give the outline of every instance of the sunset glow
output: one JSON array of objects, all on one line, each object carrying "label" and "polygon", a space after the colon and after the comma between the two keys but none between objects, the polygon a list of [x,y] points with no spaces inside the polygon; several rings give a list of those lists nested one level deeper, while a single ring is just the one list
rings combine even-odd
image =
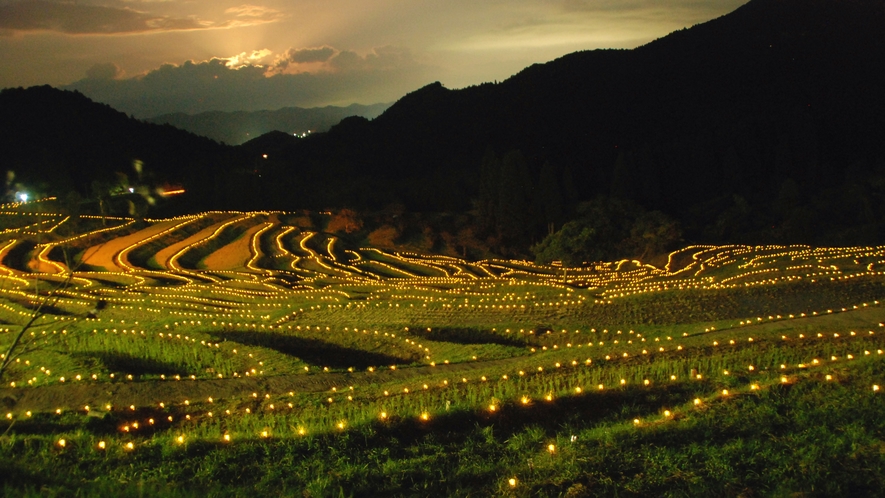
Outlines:
[{"label": "sunset glow", "polygon": [[406,93],[436,80],[452,88],[505,79],[533,63],[545,62],[574,51],[601,48],[632,48],[676,30],[718,17],[743,4],[744,0],[691,2],[684,0],[622,2],[569,0],[542,3],[523,1],[500,4],[386,0],[368,5],[351,1],[332,2],[268,0],[258,5],[227,1],[215,2],[92,0],[74,3],[51,0],[5,0],[0,3],[0,48],[6,54],[0,63],[0,88],[46,84],[79,90],[91,98],[142,118],[175,111],[192,113],[211,110],[251,110],[394,101]]}]

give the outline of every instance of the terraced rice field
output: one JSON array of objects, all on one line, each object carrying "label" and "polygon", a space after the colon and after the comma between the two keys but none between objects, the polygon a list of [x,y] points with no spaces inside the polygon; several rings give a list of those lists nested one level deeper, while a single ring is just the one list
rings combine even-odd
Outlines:
[{"label": "terraced rice field", "polygon": [[[443,440],[469,427],[506,433],[494,441],[493,461],[469,477],[445,479],[440,475],[357,470],[312,476],[308,468],[282,480],[289,488],[320,495],[339,490],[366,495],[383,488],[387,494],[460,493],[556,494],[591,488],[604,493],[630,490],[628,477],[649,472],[648,463],[620,480],[590,479],[581,448],[627,432],[634,438],[663,436],[681,423],[803,386],[838,384],[865,403],[881,404],[873,381],[883,374],[885,247],[817,248],[802,246],[693,246],[671,253],[663,268],[630,259],[568,268],[508,260],[468,261],[451,257],[383,251],[295,225],[296,215],[279,212],[212,212],[161,221],[56,216],[48,203],[40,211],[26,212],[13,205],[0,214],[0,348],[4,353],[24,329],[0,388],[3,413],[10,427],[0,442],[2,458],[60,467],[59,489],[88,480],[102,490],[102,475],[71,470],[53,458],[104,459],[99,467],[113,479],[193,490],[187,486],[244,483],[273,491],[277,477],[231,477],[232,461],[202,475],[195,468],[210,455],[286,447],[298,452],[321,445],[355,451],[348,437],[373,433],[371,447],[397,453],[428,437],[451,454]],[[696,489],[699,480],[683,476],[664,488],[635,485],[637,493]],[[179,466],[154,479],[137,477],[168,457]],[[12,490],[31,489],[21,469],[12,465]],[[476,455],[438,465],[453,473]],[[391,442],[394,434],[408,434],[409,441]]]}]

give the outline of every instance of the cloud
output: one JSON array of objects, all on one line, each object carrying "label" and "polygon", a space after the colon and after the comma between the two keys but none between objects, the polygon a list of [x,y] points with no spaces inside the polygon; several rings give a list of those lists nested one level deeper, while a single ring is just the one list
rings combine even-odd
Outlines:
[{"label": "cloud", "polygon": [[[94,100],[108,104],[121,111],[144,118],[167,113],[275,109],[288,106],[311,107],[332,104],[392,102],[406,93],[430,82],[427,77],[430,68],[417,62],[407,50],[391,47],[378,48],[363,56],[351,51],[341,51],[328,46],[319,49],[291,49],[271,65],[249,64],[249,58],[269,60],[269,50],[199,62],[188,61],[180,65],[166,64],[139,77],[113,79],[110,65],[102,65],[84,78],[64,88],[77,90]],[[310,62],[304,63],[290,62],[288,57],[294,53]],[[325,60],[320,56],[331,50],[335,54]],[[303,64],[312,65],[313,71],[303,71]],[[231,61],[236,60],[239,66],[232,66]]]},{"label": "cloud", "polygon": [[242,5],[237,7],[232,7],[225,10],[225,14],[234,14],[239,17],[264,18],[278,16],[278,11],[266,7],[247,4]]},{"label": "cloud", "polygon": [[120,67],[113,63],[100,63],[94,65],[86,71],[86,75],[87,79],[98,80],[111,80],[119,78],[123,76],[123,72]]},{"label": "cloud", "polygon": [[260,65],[264,60],[273,55],[272,51],[265,49],[260,50],[256,50],[250,53],[243,52],[230,58],[222,59],[227,61],[226,66],[235,69],[252,65]]},{"label": "cloud", "polygon": [[215,21],[206,20],[195,17],[178,17],[148,13],[126,7],[120,7],[40,0],[23,0],[12,3],[0,4],[0,33],[54,32],[75,35],[112,35],[175,31],[187,31],[239,27],[274,22],[282,17],[281,13],[272,9],[249,5],[245,5],[228,10],[225,14],[232,14],[234,18],[225,18]]},{"label": "cloud", "polygon": [[350,71],[361,71],[384,70],[400,67],[410,66],[416,64],[409,50],[391,46],[376,48],[376,49],[362,57],[351,51],[343,51],[329,61],[331,66],[339,70]]},{"label": "cloud", "polygon": [[408,49],[392,46],[377,47],[363,56],[351,50],[338,50],[332,47],[325,46],[318,48],[305,48],[291,49],[275,61],[274,65],[268,68],[270,74],[284,73],[291,74],[296,74],[304,72],[321,73],[331,72],[340,73],[386,71],[408,68],[415,68],[420,66]]},{"label": "cloud", "polygon": [[314,48],[290,49],[286,54],[286,58],[289,62],[300,63],[326,62],[336,54],[336,50],[332,47],[324,46],[325,47]]}]

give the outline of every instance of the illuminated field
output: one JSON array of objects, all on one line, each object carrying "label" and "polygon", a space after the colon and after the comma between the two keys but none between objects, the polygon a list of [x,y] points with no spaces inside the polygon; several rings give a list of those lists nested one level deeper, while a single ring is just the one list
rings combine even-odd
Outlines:
[{"label": "illuminated field", "polygon": [[[208,213],[139,225],[133,220],[83,218],[81,231],[64,232],[64,215],[1,213],[4,240],[0,240],[0,338],[3,353],[36,312],[0,391],[16,441],[30,440],[49,454],[67,451],[125,461],[131,454],[204,444],[218,452],[235,446],[336,437],[367,428],[448,433],[456,423],[528,427],[540,417],[563,423],[576,413],[586,413],[583,439],[596,430],[663,431],[698,412],[796,385],[836,383],[874,397],[874,384],[854,385],[855,368],[883,372],[885,247],[817,248],[802,246],[693,246],[671,253],[664,268],[629,260],[565,268],[508,260],[467,261],[453,257],[400,253],[356,246],[327,233],[299,228],[288,213]],[[581,458],[573,435],[553,429],[525,444],[545,477],[516,464],[490,472],[487,492],[535,493],[557,468],[547,461],[560,454]],[[81,429],[96,413],[104,423],[101,430]],[[100,301],[108,306],[87,317]]]}]

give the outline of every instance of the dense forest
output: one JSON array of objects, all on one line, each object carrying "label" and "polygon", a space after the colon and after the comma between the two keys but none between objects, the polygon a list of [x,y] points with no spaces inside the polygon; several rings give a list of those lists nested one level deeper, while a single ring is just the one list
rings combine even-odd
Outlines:
[{"label": "dense forest", "polygon": [[[729,15],[669,35],[633,50],[596,50],[570,54],[549,63],[533,65],[505,81],[451,91],[437,82],[406,95],[376,119],[348,117],[328,131],[302,139],[275,132],[233,148],[168,127],[139,122],[77,94],[43,87],[0,92],[0,137],[5,169],[16,173],[15,180],[55,193],[74,190],[85,199],[103,190],[101,182],[135,181],[135,176],[151,175],[155,183],[181,184],[188,195],[162,210],[231,209],[345,209],[360,213],[403,212],[388,240],[423,240],[426,247],[445,247],[466,255],[530,255],[572,263],[615,256],[651,256],[679,243],[756,243],[875,244],[885,238],[885,149],[882,144],[885,112],[885,6],[878,0],[753,0]],[[142,161],[144,173],[134,173],[132,162]],[[413,213],[449,213],[419,217]]]}]

